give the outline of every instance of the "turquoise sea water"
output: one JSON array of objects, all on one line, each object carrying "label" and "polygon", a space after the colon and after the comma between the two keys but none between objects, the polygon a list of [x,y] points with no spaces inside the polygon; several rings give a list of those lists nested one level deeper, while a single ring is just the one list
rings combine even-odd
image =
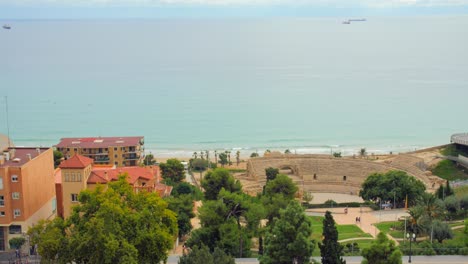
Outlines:
[{"label": "turquoise sea water", "polygon": [[[452,132],[468,132],[468,17],[441,17],[387,18],[371,17],[366,21],[343,25],[341,19],[203,19],[64,21],[16,21],[11,24],[12,30],[0,30],[0,96],[8,96],[10,135],[16,145],[54,145],[63,137],[143,135],[146,140],[146,149],[157,154],[184,154],[207,149],[240,149],[246,154],[256,150],[273,149],[283,151],[288,148],[299,153],[330,153],[331,149],[349,154],[363,147],[374,153],[394,152],[447,143]],[[0,98],[0,133],[7,134],[5,100]]]}]

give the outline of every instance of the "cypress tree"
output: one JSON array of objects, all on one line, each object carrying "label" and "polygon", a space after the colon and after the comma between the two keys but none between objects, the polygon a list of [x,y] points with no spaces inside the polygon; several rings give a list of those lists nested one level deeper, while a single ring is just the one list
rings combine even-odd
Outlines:
[{"label": "cypress tree", "polygon": [[343,247],[338,242],[338,234],[333,217],[328,210],[325,215],[325,219],[323,221],[323,231],[322,236],[323,238],[322,243],[319,244],[323,264],[346,264],[346,261],[341,257],[343,254]]}]

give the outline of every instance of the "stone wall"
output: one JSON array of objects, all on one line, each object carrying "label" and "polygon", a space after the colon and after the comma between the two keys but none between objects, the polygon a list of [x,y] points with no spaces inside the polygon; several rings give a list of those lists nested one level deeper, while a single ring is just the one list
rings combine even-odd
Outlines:
[{"label": "stone wall", "polygon": [[378,162],[355,158],[334,158],[329,156],[317,155],[294,155],[290,154],[281,156],[254,158],[249,160],[247,166],[247,178],[254,180],[260,184],[266,182],[265,168],[272,167],[280,169],[281,173],[289,175],[298,186],[305,191],[322,192],[331,192],[352,194],[357,195],[364,180],[372,173],[384,173],[391,170],[401,170],[418,179],[423,182],[428,190],[432,189],[437,187],[435,183],[438,178],[427,174],[425,165],[422,159],[409,155],[399,155],[394,158],[384,162]]}]

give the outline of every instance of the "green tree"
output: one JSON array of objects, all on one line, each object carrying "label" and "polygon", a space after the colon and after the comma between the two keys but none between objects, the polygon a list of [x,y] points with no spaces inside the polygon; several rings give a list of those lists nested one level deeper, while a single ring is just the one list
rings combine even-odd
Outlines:
[{"label": "green tree", "polygon": [[362,158],[366,156],[367,154],[366,148],[361,148],[359,152],[359,154]]},{"label": "green tree", "polygon": [[296,193],[298,190],[298,188],[290,178],[286,175],[282,174],[278,174],[275,179],[268,182],[265,188],[265,194],[268,195],[282,194],[283,195],[287,198],[292,199],[294,198]]},{"label": "green tree", "polygon": [[[103,186],[99,186],[94,190],[86,190],[81,192],[78,198],[80,203],[74,207],[70,216],[66,221],[62,231],[64,235],[63,244],[67,247],[64,254],[59,253],[59,262],[94,263],[159,263],[167,259],[168,252],[172,247],[177,231],[177,220],[175,214],[167,208],[167,203],[160,198],[156,193],[141,192],[135,193],[127,181],[126,175],[120,175],[118,181],[109,183],[105,191]],[[47,230],[47,226],[42,230]]]},{"label": "green tree", "polygon": [[250,157],[252,158],[259,157],[259,154],[255,152],[254,152],[252,153],[251,153]]},{"label": "green tree", "polygon": [[340,152],[333,152],[333,156],[337,158],[341,158],[342,157],[342,153]]},{"label": "green tree", "polygon": [[377,236],[376,240],[374,240],[369,248],[364,248],[362,254],[363,258],[362,264],[402,264],[402,253],[395,244],[395,241],[389,240],[384,232],[380,232]]},{"label": "green tree", "polygon": [[261,263],[267,264],[272,263],[283,264],[298,263],[296,264],[308,263],[312,254],[314,248],[314,244],[310,238],[312,231],[312,224],[305,214],[303,208],[295,201],[291,201],[285,210],[280,210],[280,216],[270,228],[266,235],[265,239],[264,254],[260,257]]},{"label": "green tree", "polygon": [[201,181],[201,185],[205,191],[205,198],[209,200],[214,200],[218,199],[218,195],[222,188],[228,191],[233,192],[239,192],[242,188],[240,182],[233,177],[228,170],[222,168],[218,168],[207,172],[203,180]]},{"label": "green tree", "polygon": [[26,241],[24,237],[15,237],[9,240],[9,242],[10,248],[16,249],[20,249],[24,244]]},{"label": "green tree", "polygon": [[154,158],[153,154],[149,153],[151,154],[146,155],[143,161],[143,165],[147,166],[152,165],[153,165],[157,162],[156,161]]},{"label": "green tree", "polygon": [[291,151],[288,149],[286,149],[284,153],[285,154],[291,154]]},{"label": "green tree", "polygon": [[204,171],[208,168],[209,164],[209,161],[204,159],[191,159],[190,161],[191,167],[193,170],[198,171]]},{"label": "green tree", "polygon": [[436,196],[440,199],[444,200],[445,198],[454,194],[454,192],[450,186],[450,184],[448,180],[447,179],[445,186],[444,185],[440,185],[436,192]]},{"label": "green tree", "polygon": [[262,198],[262,202],[265,207],[267,214],[268,223],[271,224],[274,220],[275,217],[279,217],[279,213],[280,209],[286,208],[290,201],[293,200],[298,189],[297,187],[288,176],[282,174],[278,174],[276,178],[266,183],[264,194]]},{"label": "green tree", "polygon": [[172,183],[176,183],[180,182],[185,179],[185,170],[183,165],[179,160],[175,159],[169,159],[165,162],[167,163],[162,163],[159,165],[161,169],[162,173],[162,177],[167,181]]},{"label": "green tree", "polygon": [[458,198],[453,195],[450,196],[445,198],[444,203],[445,208],[447,211],[447,212],[453,216],[455,216],[460,210],[460,201]]},{"label": "green tree", "polygon": [[323,221],[323,231],[322,235],[323,239],[321,243],[319,243],[320,250],[322,259],[322,263],[327,264],[346,264],[342,257],[343,253],[343,246],[338,243],[338,232],[333,217],[329,211],[326,211],[325,218]]},{"label": "green tree", "polygon": [[207,246],[202,245],[200,246],[196,246],[190,249],[190,251],[188,254],[184,254],[179,260],[178,264],[201,264],[199,263],[208,264],[235,264],[235,260],[231,256],[227,255],[224,251],[218,248],[215,248],[212,254]]},{"label": "green tree", "polygon": [[193,185],[186,182],[181,182],[174,186],[172,191],[171,194],[172,196],[177,197],[181,195],[190,195],[192,198],[192,200],[201,200],[203,196],[203,194],[198,188]]},{"label": "green tree", "polygon": [[228,157],[226,152],[222,152],[224,153],[220,153],[218,156],[219,160],[219,162],[222,166],[223,167],[230,162],[228,162]]},{"label": "green tree", "polygon": [[169,209],[176,213],[177,217],[178,233],[179,237],[181,238],[187,234],[191,231],[193,227],[191,223],[191,219],[196,216],[193,211],[193,197],[189,194],[183,194],[177,197],[170,197],[165,199],[168,203],[168,209]]},{"label": "green tree", "polygon": [[54,166],[57,168],[60,164],[64,156],[63,157],[63,153],[58,150],[54,150],[53,152],[54,162]]},{"label": "green tree", "polygon": [[267,182],[271,180],[274,180],[279,173],[279,169],[277,168],[269,167],[265,169],[266,176]]},{"label": "green tree", "polygon": [[29,236],[31,245],[37,245],[37,251],[44,261],[54,262],[59,254],[66,256],[68,251],[67,246],[67,241],[65,238],[65,221],[61,218],[58,217],[53,220],[41,220],[33,226],[29,228],[27,233]]},{"label": "green tree", "polygon": [[307,204],[311,204],[310,203],[313,199],[314,198],[311,192],[304,191],[303,199]]},{"label": "green tree", "polygon": [[240,160],[240,151],[237,151],[236,154],[236,165],[239,166]]},{"label": "green tree", "polygon": [[397,205],[403,206],[407,195],[408,199],[408,203],[410,206],[416,204],[416,199],[425,193],[425,187],[422,182],[402,171],[390,171],[385,173],[373,173],[363,182],[359,195],[365,200],[372,201],[378,204],[382,201],[392,201],[395,199]]},{"label": "green tree", "polygon": [[439,243],[441,243],[446,239],[452,239],[453,237],[453,233],[449,225],[440,221],[441,220],[435,220],[432,224],[432,230],[433,238],[438,240]]}]

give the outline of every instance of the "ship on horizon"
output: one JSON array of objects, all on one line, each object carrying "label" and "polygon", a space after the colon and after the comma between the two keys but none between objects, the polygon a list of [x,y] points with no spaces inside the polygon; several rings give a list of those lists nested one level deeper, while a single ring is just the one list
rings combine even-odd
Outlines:
[{"label": "ship on horizon", "polygon": [[7,24],[3,25],[4,30],[5,29],[9,29],[7,30],[11,29],[11,26]]}]

